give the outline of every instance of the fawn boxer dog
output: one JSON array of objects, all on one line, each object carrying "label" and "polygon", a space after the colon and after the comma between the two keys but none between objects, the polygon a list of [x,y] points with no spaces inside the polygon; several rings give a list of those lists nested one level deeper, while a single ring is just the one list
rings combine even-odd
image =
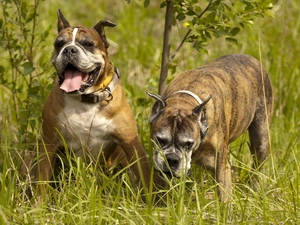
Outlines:
[{"label": "fawn boxer dog", "polygon": [[258,170],[269,154],[269,124],[271,119],[273,100],[272,87],[267,73],[258,60],[250,56],[241,54],[234,54],[219,58],[207,65],[194,70],[185,72],[177,77],[171,82],[162,96],[147,92],[150,96],[157,100],[154,105],[149,120],[151,128],[150,134],[155,148],[154,157],[155,169],[170,176],[179,177],[188,174],[192,163],[201,165],[214,173],[218,184],[218,193],[221,201],[227,201],[232,191],[231,168],[228,160],[229,144],[248,129],[250,138],[250,150],[254,160],[253,168]]},{"label": "fawn boxer dog", "polygon": [[[140,183],[149,184],[150,180],[150,167],[143,148],[137,133],[136,123],[129,104],[126,99],[122,88],[119,82],[119,72],[109,59],[107,50],[109,46],[104,30],[105,26],[112,27],[116,25],[109,21],[100,21],[92,29],[81,26],[71,26],[59,9],[58,11],[58,35],[54,43],[54,49],[52,61],[57,73],[51,92],[45,102],[42,113],[42,143],[39,148],[38,161],[32,171],[33,178],[40,183],[51,180],[56,161],[58,150],[63,149],[65,142],[69,152],[88,162],[95,161],[112,166],[119,163],[123,166],[129,165]],[[38,194],[45,187],[41,184],[38,188]]]}]

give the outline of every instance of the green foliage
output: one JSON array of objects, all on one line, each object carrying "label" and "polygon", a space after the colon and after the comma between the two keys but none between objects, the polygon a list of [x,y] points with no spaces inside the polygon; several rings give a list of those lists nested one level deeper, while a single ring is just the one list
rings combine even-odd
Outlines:
[{"label": "green foliage", "polygon": [[[187,42],[194,43],[195,48],[200,51],[207,52],[205,48],[213,38],[218,38],[224,36],[227,41],[237,45],[239,41],[234,37],[246,26],[253,26],[255,18],[260,17],[269,16],[274,17],[275,15],[272,9],[273,5],[271,0],[258,0],[254,1],[250,0],[233,1],[211,0],[207,1],[207,5],[205,6],[197,0],[175,0],[174,13],[175,19],[181,22],[185,22],[185,26],[191,30],[191,34],[187,37]],[[163,2],[162,7],[167,3]]]},{"label": "green foliage", "polygon": [[[238,45],[238,41],[235,37],[246,24],[253,24],[254,18],[265,15],[274,16],[272,9],[273,5],[270,1],[256,0],[227,1],[225,0],[209,0],[204,9],[202,3],[195,0],[166,0],[161,3],[161,8],[166,7],[164,38],[161,68],[160,77],[160,81],[158,90],[159,94],[163,93],[166,87],[168,72],[170,61],[174,59],[176,55],[182,47],[185,41],[193,43],[193,46],[199,51],[206,53],[209,52],[205,49],[213,39],[225,36],[225,40],[231,43]],[[185,36],[177,48],[174,54],[170,55],[169,40],[171,35],[171,23],[174,25],[185,20],[184,25],[189,28]]]},{"label": "green foliage", "polygon": [[[147,8],[149,6],[150,2],[150,0],[144,0],[144,7]],[[131,0],[125,0],[129,5],[131,2]]]},{"label": "green foliage", "polygon": [[37,31],[39,24],[39,20],[38,7],[41,1],[35,1],[33,5],[23,1],[1,1],[2,16],[0,19],[0,30],[1,34],[0,45],[5,52],[1,53],[2,63],[7,67],[0,66],[0,84],[10,98],[12,102],[8,101],[2,109],[7,111],[10,103],[13,108],[11,112],[17,127],[19,133],[18,137],[19,143],[33,141],[40,121],[40,108],[48,91],[49,81],[41,79],[41,75],[50,72],[49,58],[45,57],[42,53],[45,47],[43,42],[49,35],[51,27]]}]

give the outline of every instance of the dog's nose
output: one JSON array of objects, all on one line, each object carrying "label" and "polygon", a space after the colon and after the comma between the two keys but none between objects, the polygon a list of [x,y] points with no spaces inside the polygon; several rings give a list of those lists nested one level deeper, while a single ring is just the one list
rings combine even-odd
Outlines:
[{"label": "dog's nose", "polygon": [[74,46],[70,46],[66,47],[63,51],[64,54],[74,54],[78,52],[77,48]]},{"label": "dog's nose", "polygon": [[175,170],[177,169],[179,165],[181,160],[180,161],[180,157],[176,154],[174,153],[170,153],[166,155],[166,159],[170,168],[170,169]]}]

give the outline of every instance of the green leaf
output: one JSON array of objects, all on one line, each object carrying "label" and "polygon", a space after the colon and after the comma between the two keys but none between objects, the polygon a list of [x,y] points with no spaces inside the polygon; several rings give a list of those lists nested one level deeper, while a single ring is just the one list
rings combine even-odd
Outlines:
[{"label": "green leaf", "polygon": [[244,23],[240,22],[239,21],[239,25],[244,29],[245,25],[244,27]]},{"label": "green leaf", "polygon": [[240,28],[236,27],[234,28],[230,31],[230,35],[232,36],[236,36],[240,31]]},{"label": "green leaf", "polygon": [[226,37],[225,40],[236,45],[238,45],[238,41],[234,38],[230,37]]},{"label": "green leaf", "polygon": [[217,13],[213,12],[207,15],[205,23],[208,24],[213,23],[215,19],[216,14]]},{"label": "green leaf", "polygon": [[265,13],[266,16],[273,18],[275,18],[275,12],[272,10],[266,10]]},{"label": "green leaf", "polygon": [[181,13],[183,14],[179,14],[176,16],[176,20],[177,19],[180,21],[184,20],[186,18],[185,14]]},{"label": "green leaf", "polygon": [[200,6],[196,6],[195,5],[194,10],[197,15],[200,15],[202,12],[202,8]]},{"label": "green leaf", "polygon": [[225,8],[227,9],[225,10],[229,10],[227,11],[231,12],[231,7],[226,4],[221,2],[220,4]]},{"label": "green leaf", "polygon": [[147,8],[149,6],[150,2],[150,0],[145,0],[144,3],[144,8]]},{"label": "green leaf", "polygon": [[162,8],[166,7],[167,4],[166,1],[163,1],[160,6],[160,8]]},{"label": "green leaf", "polygon": [[194,12],[196,11],[190,10],[189,9],[186,13],[187,15],[191,16],[198,15]]},{"label": "green leaf", "polygon": [[247,1],[246,6],[244,10],[245,11],[250,11],[254,8],[256,7],[250,3],[249,4]]},{"label": "green leaf", "polygon": [[231,10],[233,14],[241,13],[241,12],[245,11],[246,6],[245,3],[244,3],[240,1],[235,1],[234,5],[233,5]]},{"label": "green leaf", "polygon": [[194,48],[196,48],[196,50],[200,51],[198,52],[203,52],[204,54],[208,54],[208,52],[205,48],[204,50],[205,43],[198,41],[197,40],[194,44]]},{"label": "green leaf", "polygon": [[0,74],[4,74],[5,70],[5,68],[4,67],[0,65]]},{"label": "green leaf", "polygon": [[36,16],[34,11],[33,11],[29,13],[28,14],[26,19],[26,23],[27,23],[31,22],[34,18]]},{"label": "green leaf", "polygon": [[33,72],[35,69],[33,66],[32,62],[26,62],[21,65],[22,66],[24,70],[23,75],[26,76]]}]

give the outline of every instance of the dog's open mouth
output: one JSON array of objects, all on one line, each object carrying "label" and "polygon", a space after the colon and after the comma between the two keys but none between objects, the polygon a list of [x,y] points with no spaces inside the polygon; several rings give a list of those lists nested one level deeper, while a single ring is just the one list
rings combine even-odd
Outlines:
[{"label": "dog's open mouth", "polygon": [[92,71],[87,73],[79,70],[74,66],[72,64],[68,64],[65,69],[63,73],[60,76],[59,85],[61,89],[68,93],[78,91],[82,93],[84,92],[87,87],[89,87],[93,86],[96,81],[101,68],[101,66],[100,66],[96,68]]}]

